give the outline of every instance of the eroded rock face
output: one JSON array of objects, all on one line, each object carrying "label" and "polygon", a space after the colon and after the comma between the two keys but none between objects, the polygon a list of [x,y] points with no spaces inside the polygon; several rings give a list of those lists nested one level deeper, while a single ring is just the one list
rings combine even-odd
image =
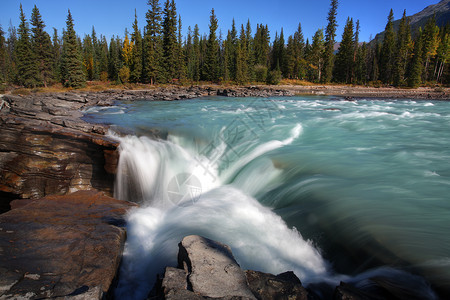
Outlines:
[{"label": "eroded rock face", "polygon": [[[5,196],[1,202],[8,202],[13,198],[37,199],[52,194],[64,194],[80,190],[88,190],[94,188],[111,194],[117,161],[117,154],[116,149],[119,144],[103,135],[107,128],[102,125],[92,125],[78,118],[83,114],[78,111],[86,101],[78,95],[63,96],[37,96],[33,98],[10,96],[5,97],[11,108],[0,112],[0,191]],[[7,203],[1,203],[2,212],[6,211]]]},{"label": "eroded rock face", "polygon": [[14,297],[24,299],[29,299],[70,296],[74,299],[100,299],[109,291],[117,272],[120,262],[126,234],[123,225],[125,212],[136,204],[110,198],[97,191],[80,191],[66,196],[49,196],[18,207],[0,216],[0,299]]}]

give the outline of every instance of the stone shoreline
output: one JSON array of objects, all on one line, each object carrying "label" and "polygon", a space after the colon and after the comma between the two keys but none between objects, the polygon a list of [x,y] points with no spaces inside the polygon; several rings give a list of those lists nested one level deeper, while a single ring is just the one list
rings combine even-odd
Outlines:
[{"label": "stone shoreline", "polygon": [[[20,298],[25,299],[66,297],[64,299],[101,299],[109,295],[116,274],[125,240],[124,217],[126,210],[136,205],[106,197],[112,195],[118,156],[117,150],[118,142],[106,136],[109,126],[87,123],[81,119],[83,110],[93,106],[110,106],[117,100],[129,101],[140,100],[183,100],[206,96],[249,97],[291,96],[296,94],[313,95],[334,95],[350,99],[354,97],[429,99],[450,100],[450,89],[424,89],[410,90],[359,88],[336,86],[319,87],[279,86],[274,87],[262,86],[240,87],[194,86],[190,87],[167,87],[148,90],[114,90],[99,92],[78,92],[20,95],[3,95],[0,100],[5,101],[0,112],[0,214],[0,241],[0,274],[8,274],[0,278],[0,299]],[[110,247],[108,256],[115,258],[105,261],[90,259]],[[51,254],[42,256],[34,249],[48,249]],[[107,280],[98,275],[106,269],[109,274]],[[42,271],[45,266],[55,266],[51,271]],[[82,249],[75,246],[81,241],[86,241]],[[85,258],[78,268],[80,254]],[[55,236],[66,237],[62,242]],[[96,233],[98,228],[103,228],[101,233]],[[98,235],[103,236],[99,245]],[[65,264],[73,266],[67,270]]]}]

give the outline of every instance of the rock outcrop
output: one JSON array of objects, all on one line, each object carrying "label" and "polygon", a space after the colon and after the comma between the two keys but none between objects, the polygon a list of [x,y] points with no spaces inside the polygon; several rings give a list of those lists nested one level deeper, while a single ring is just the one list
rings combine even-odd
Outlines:
[{"label": "rock outcrop", "polygon": [[307,291],[292,271],[276,275],[253,271],[243,271],[232,255],[230,247],[224,244],[200,236],[192,235],[184,238],[179,244],[178,263],[178,268],[167,267],[163,279],[158,283],[162,286],[155,288],[161,292],[154,298],[165,299],[261,299],[293,299],[304,300],[309,299]]},{"label": "rock outcrop", "polygon": [[49,196],[37,201],[21,200],[14,204],[16,208],[0,216],[0,299],[39,299],[64,297],[64,299],[102,299],[112,287],[120,262],[126,234],[124,216],[127,210],[135,206],[135,204],[110,198],[97,191],[80,191],[66,196]]}]

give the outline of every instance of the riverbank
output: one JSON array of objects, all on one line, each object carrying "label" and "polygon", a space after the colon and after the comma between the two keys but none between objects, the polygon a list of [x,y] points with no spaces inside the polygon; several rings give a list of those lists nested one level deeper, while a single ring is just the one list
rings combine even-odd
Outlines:
[{"label": "riverbank", "polygon": [[[218,84],[203,84],[187,86],[173,85],[100,85],[94,84],[84,89],[76,90],[51,87],[47,88],[29,89],[18,89],[6,92],[6,95],[20,95],[25,96],[32,95],[69,93],[80,94],[103,94],[101,93],[135,95],[144,94],[148,96],[158,95],[163,97],[159,100],[176,100],[167,98],[167,93],[178,94],[185,92],[186,96],[190,96],[191,92],[195,90],[198,92],[196,96],[201,96],[217,94],[225,94],[227,96],[276,96],[281,94],[304,95],[331,95],[347,97],[390,98],[433,99],[437,99],[450,100],[450,88],[446,87],[434,87],[406,88],[384,87],[340,85],[332,85],[306,84],[302,85],[292,84],[287,84],[282,82],[280,85],[251,85],[239,86],[226,84],[222,85]],[[181,100],[187,97],[180,97]]]}]

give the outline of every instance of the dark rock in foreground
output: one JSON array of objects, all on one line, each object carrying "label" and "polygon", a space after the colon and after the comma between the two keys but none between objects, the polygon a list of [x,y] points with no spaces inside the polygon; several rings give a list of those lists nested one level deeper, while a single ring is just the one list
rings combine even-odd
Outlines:
[{"label": "dark rock in foreground", "polygon": [[116,200],[96,191],[80,191],[66,196],[51,196],[29,203],[13,203],[18,207],[0,216],[0,299],[33,299],[65,297],[67,299],[102,299],[111,288],[119,266],[126,235],[125,229],[121,227],[124,223],[124,216],[127,210],[136,205],[127,202]]}]

